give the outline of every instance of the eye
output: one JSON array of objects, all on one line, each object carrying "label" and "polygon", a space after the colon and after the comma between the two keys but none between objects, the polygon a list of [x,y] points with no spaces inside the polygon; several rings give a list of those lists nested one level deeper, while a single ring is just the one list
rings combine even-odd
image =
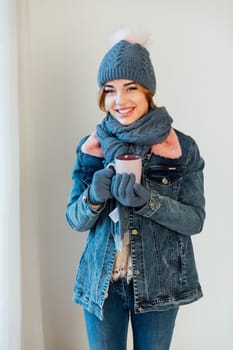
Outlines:
[{"label": "eye", "polygon": [[115,93],[115,90],[110,88],[105,88],[104,90],[105,94],[111,94]]},{"label": "eye", "polygon": [[127,91],[133,91],[138,89],[137,86],[129,86],[127,89]]}]

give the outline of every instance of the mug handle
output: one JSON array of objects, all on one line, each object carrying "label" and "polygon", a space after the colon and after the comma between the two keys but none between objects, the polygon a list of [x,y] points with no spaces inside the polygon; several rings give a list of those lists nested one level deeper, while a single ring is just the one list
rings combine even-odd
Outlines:
[{"label": "mug handle", "polygon": [[115,163],[109,163],[107,166],[107,168],[112,168],[116,173],[116,168]]}]

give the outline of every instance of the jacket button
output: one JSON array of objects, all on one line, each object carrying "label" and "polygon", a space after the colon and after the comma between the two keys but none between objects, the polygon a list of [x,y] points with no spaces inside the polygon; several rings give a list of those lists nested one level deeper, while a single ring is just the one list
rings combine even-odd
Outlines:
[{"label": "jacket button", "polygon": [[159,204],[159,202],[155,199],[150,199],[148,203],[150,208],[152,209],[150,210],[154,210],[158,208]]},{"label": "jacket button", "polygon": [[162,178],[162,182],[165,186],[166,185],[169,183],[169,180],[165,177]]},{"label": "jacket button", "polygon": [[87,196],[85,195],[83,195],[82,200],[85,202],[87,202]]},{"label": "jacket button", "polygon": [[132,235],[137,235],[138,234],[138,230],[136,229],[132,229],[131,232]]}]

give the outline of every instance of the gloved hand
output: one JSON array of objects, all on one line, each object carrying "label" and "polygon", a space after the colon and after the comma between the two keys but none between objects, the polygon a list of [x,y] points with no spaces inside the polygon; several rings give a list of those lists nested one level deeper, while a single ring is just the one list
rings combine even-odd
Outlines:
[{"label": "gloved hand", "polygon": [[135,175],[133,174],[128,174],[124,173],[122,174],[117,174],[113,177],[112,182],[111,190],[113,197],[115,197],[123,206],[130,207],[141,207],[146,204],[147,200],[148,202],[150,198],[150,191],[140,184],[136,183],[135,180]]},{"label": "gloved hand", "polygon": [[106,168],[95,172],[92,181],[89,192],[89,198],[91,203],[96,204],[104,203],[107,199],[112,198],[111,191],[111,186],[112,178],[115,173],[114,169],[110,168]]}]

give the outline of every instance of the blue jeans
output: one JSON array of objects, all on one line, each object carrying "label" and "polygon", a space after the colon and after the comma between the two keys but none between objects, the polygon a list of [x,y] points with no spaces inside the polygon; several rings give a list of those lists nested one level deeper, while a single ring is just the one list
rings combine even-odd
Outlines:
[{"label": "blue jeans", "polygon": [[134,299],[132,282],[129,284],[122,280],[110,284],[109,295],[104,304],[104,321],[99,320],[96,316],[84,310],[84,313],[90,350],[126,350],[129,315],[130,315],[133,335],[134,350],[169,350],[178,309],[173,309],[166,311],[158,311],[135,314],[134,309]]}]

